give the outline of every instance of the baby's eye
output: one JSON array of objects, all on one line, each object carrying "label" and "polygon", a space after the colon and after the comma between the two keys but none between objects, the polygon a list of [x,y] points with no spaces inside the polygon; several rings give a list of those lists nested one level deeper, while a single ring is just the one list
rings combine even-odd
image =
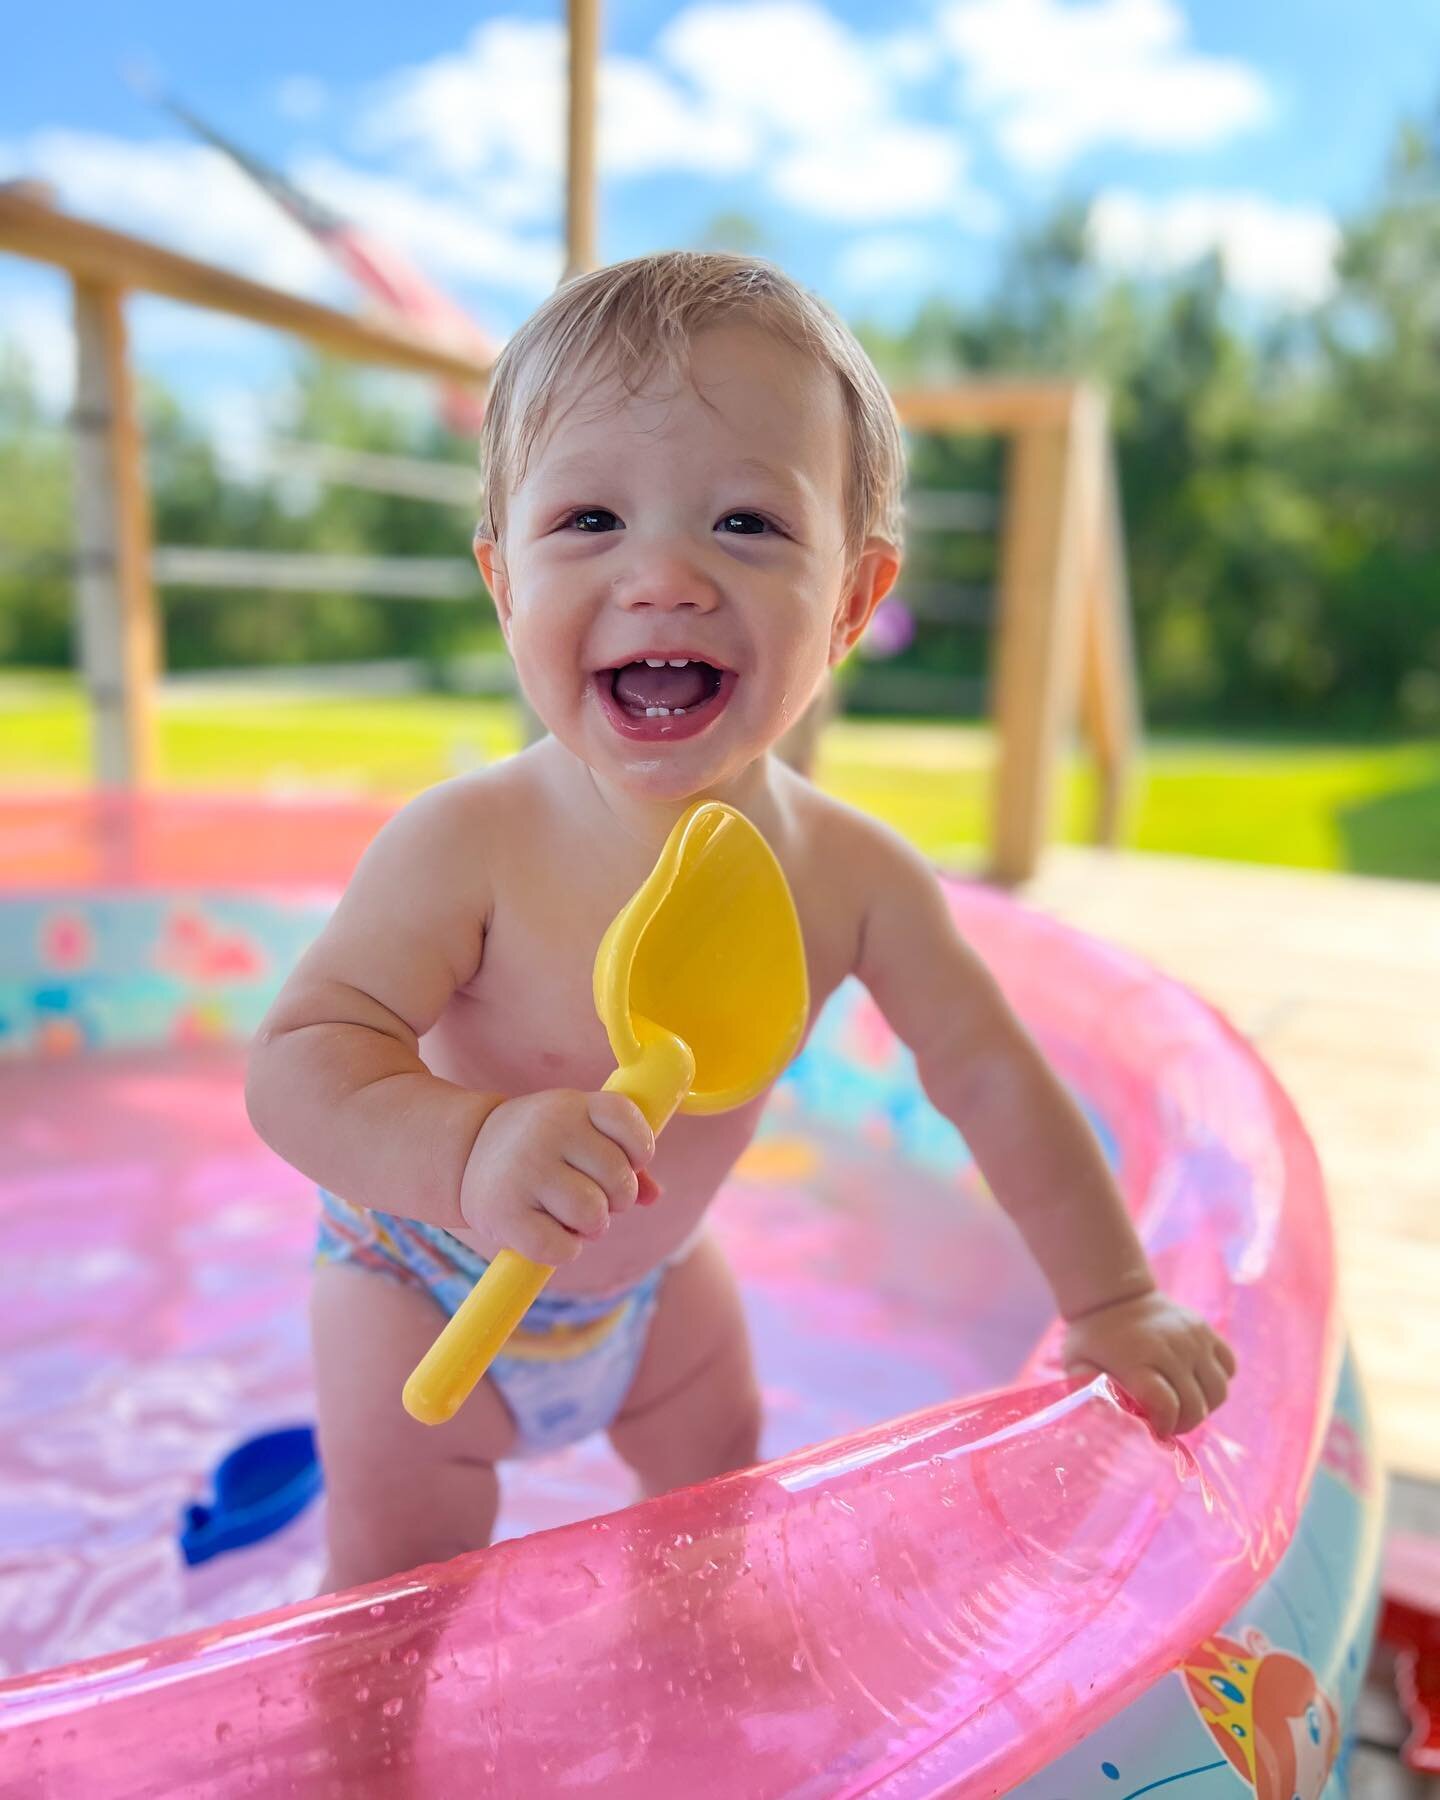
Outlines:
[{"label": "baby's eye", "polygon": [[611,510],[602,508],[586,508],[571,514],[568,523],[579,531],[590,532],[606,532],[620,528],[620,520]]},{"label": "baby's eye", "polygon": [[758,535],[770,529],[767,521],[753,512],[736,512],[723,516],[718,522],[717,529],[736,535]]}]

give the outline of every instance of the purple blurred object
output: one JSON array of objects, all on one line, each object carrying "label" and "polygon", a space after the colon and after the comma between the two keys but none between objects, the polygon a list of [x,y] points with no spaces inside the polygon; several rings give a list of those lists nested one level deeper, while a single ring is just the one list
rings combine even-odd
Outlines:
[{"label": "purple blurred object", "polygon": [[915,621],[908,607],[899,599],[886,599],[878,607],[858,645],[859,653],[867,660],[884,660],[896,656],[913,641],[915,634]]}]

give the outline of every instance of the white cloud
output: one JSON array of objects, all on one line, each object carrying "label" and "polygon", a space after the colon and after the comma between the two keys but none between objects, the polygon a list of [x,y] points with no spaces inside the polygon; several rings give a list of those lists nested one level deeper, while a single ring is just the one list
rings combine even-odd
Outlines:
[{"label": "white cloud", "polygon": [[687,79],[704,101],[777,136],[801,142],[835,138],[888,112],[884,84],[862,41],[815,0],[764,0],[748,4],[729,4],[722,0],[701,0],[671,19],[655,45],[661,60]]},{"label": "white cloud", "polygon": [[17,348],[28,365],[40,403],[48,413],[58,413],[70,407],[74,390],[75,356],[72,309],[64,284],[59,281],[32,287],[28,281],[7,280],[0,289],[0,342]]},{"label": "white cloud", "polygon": [[766,0],[742,5],[703,0],[672,19],[657,41],[657,55],[696,89],[704,112],[750,122],[774,193],[796,209],[832,219],[863,223],[940,214],[959,200],[966,187],[967,153],[952,129],[908,122],[897,108],[896,86],[920,74],[920,41],[914,32],[862,38],[812,0]]},{"label": "white cloud", "polygon": [[959,147],[947,133],[924,127],[890,124],[857,136],[807,145],[779,159],[773,178],[776,191],[798,209],[841,221],[862,222],[932,215],[942,210],[961,185],[964,161]]},{"label": "white cloud", "polygon": [[897,287],[907,290],[937,280],[941,271],[935,246],[931,240],[911,234],[874,232],[852,239],[837,257],[835,272],[836,284],[849,291],[871,294]]},{"label": "white cloud", "polygon": [[933,33],[927,30],[915,29],[897,33],[877,46],[874,55],[889,76],[901,82],[923,82],[937,73],[937,46]]},{"label": "white cloud", "polygon": [[993,119],[1000,146],[1020,165],[1039,170],[1055,170],[1096,145],[1116,144],[1154,150],[1192,150],[1222,142],[1268,117],[1271,97],[1259,74],[1239,60],[1205,55],[1187,43],[1188,21],[1174,0],[1093,0],[1092,4],[1067,5],[1058,0],[952,0],[938,12],[938,29],[962,65],[966,97]]},{"label": "white cloud", "polygon": [[[896,85],[933,71],[916,32],[866,38],[836,19],[816,0],[699,0],[670,19],[655,42],[653,57],[606,54],[599,73],[598,159],[602,177],[685,171],[715,177],[751,174],[791,206],[823,216],[864,221],[939,213],[959,204],[965,189],[966,151],[951,129],[910,123],[897,105]],[[488,207],[493,201],[512,219],[558,220],[562,203],[564,40],[559,23],[500,18],[476,27],[463,49],[400,72],[383,86],[360,127],[365,147],[406,154],[417,177],[465,183]]]},{"label": "white cloud", "polygon": [[455,178],[492,173],[513,178],[520,172],[529,178],[531,203],[553,220],[558,216],[562,167],[562,115],[564,34],[560,24],[501,18],[476,27],[464,48],[398,72],[382,85],[360,124],[362,148],[407,151],[424,174]]},{"label": "white cloud", "polygon": [[[421,170],[451,178],[496,178],[509,185],[512,216],[519,216],[518,195],[526,196],[531,214],[555,223],[562,209],[565,90],[565,39],[559,23],[501,18],[476,27],[464,48],[399,73],[388,81],[360,127],[366,147],[408,150]],[[624,175],[668,168],[723,173],[749,166],[758,150],[753,130],[737,116],[706,108],[653,65],[632,56],[605,55],[599,71],[600,114],[597,152],[602,172]]]},{"label": "white cloud", "polygon": [[599,160],[603,171],[617,175],[640,174],[656,170],[686,170],[709,175],[732,174],[752,166],[757,150],[755,136],[746,121],[715,106],[697,105],[665,75],[636,58],[608,58],[601,70]]},{"label": "white cloud", "polygon": [[380,237],[409,252],[419,266],[440,280],[479,281],[540,299],[559,279],[563,258],[559,235],[521,237],[492,223],[483,190],[473,202],[427,195],[408,182],[369,173],[327,158],[314,158],[298,167],[295,178],[305,190],[371,228]]},{"label": "white cloud", "polygon": [[1229,282],[1239,291],[1258,299],[1304,307],[1321,302],[1333,290],[1340,231],[1334,219],[1320,208],[1280,205],[1258,194],[1196,191],[1154,201],[1128,191],[1115,190],[1098,197],[1089,214],[1088,232],[1093,251],[1101,261],[1136,274],[1169,274],[1208,254],[1219,253]]},{"label": "white cloud", "polygon": [[330,96],[326,84],[318,78],[304,75],[293,75],[284,78],[276,85],[274,97],[277,109],[284,117],[300,122],[307,122],[319,116],[328,107]]}]

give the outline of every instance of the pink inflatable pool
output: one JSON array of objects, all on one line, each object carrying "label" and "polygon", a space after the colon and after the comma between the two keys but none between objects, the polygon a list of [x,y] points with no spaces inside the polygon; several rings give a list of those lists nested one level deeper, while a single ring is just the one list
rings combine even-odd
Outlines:
[{"label": "pink inflatable pool", "polygon": [[[762,1134],[717,1207],[717,1226],[743,1275],[771,1417],[763,1465],[635,1507],[614,1465],[593,1445],[520,1474],[492,1550],[353,1594],[305,1602],[318,1568],[315,1515],[201,1583],[180,1569],[174,1518],[225,1448],[251,1430],[308,1416],[302,1297],[313,1217],[304,1184],[253,1141],[242,1116],[240,1044],[377,821],[373,810],[172,800],[147,807],[89,800],[0,806],[0,1141],[8,1147],[0,1189],[0,1588],[0,1792],[60,1797],[264,1794],[734,1796],[1002,1794],[1065,1767],[1069,1792],[1233,1791],[1236,1773],[1266,1794],[1250,1737],[1281,1732],[1253,1679],[1268,1654],[1312,1671],[1313,1750],[1295,1731],[1285,1799],[1342,1791],[1344,1724],[1371,1628],[1378,1504],[1359,1395],[1341,1373],[1330,1233],[1314,1154],[1287,1100],[1256,1056],[1200,1001],[1131,960],[972,886],[951,888],[955,917],[1003,980],[1102,1130],[1162,1280],[1235,1344],[1243,1374],[1220,1417],[1179,1445],[1159,1443],[1106,1381],[1078,1388],[1057,1378],[1044,1293],[1009,1227],[863,993],[843,992],[773,1102]],[[1233,1703],[1196,1698],[1222,1646],[1249,1646]],[[896,1246],[927,1244],[919,1277]]]}]

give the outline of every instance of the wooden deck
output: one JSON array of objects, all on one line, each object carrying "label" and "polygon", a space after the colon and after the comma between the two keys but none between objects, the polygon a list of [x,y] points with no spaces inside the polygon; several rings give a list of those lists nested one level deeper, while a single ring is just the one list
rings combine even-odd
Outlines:
[{"label": "wooden deck", "polygon": [[1335,1218],[1343,1302],[1372,1405],[1382,1454],[1393,1472],[1440,1483],[1440,889],[1425,885],[1179,858],[1061,847],[1053,851],[1021,897],[1072,923],[1131,948],[1208,997],[1260,1048],[1295,1100],[1320,1150]]}]

